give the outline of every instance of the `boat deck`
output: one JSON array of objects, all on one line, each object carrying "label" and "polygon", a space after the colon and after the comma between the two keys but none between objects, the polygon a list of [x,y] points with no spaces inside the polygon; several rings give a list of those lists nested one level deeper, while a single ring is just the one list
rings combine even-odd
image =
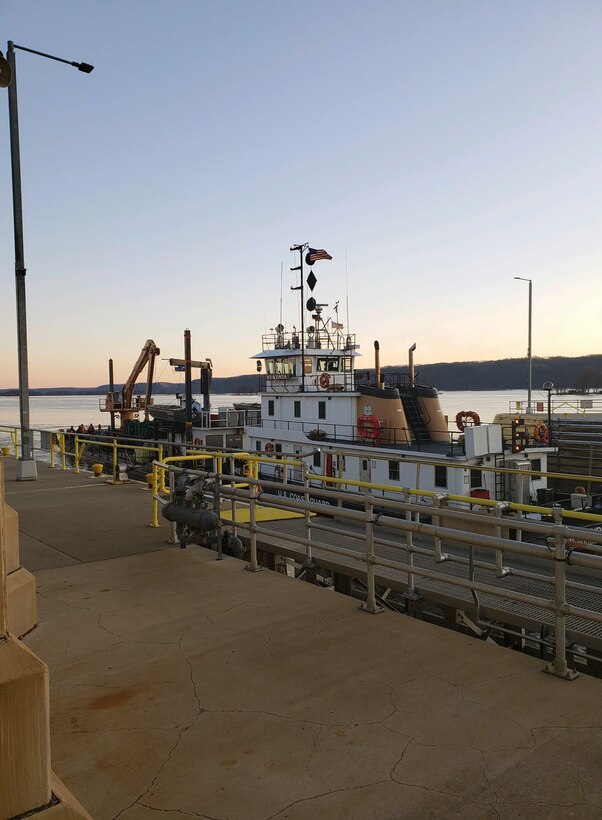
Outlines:
[{"label": "boat deck", "polygon": [[602,710],[600,681],[583,676],[571,683],[541,673],[541,661],[390,612],[375,616],[362,612],[351,598],[268,571],[249,573],[237,559],[215,560],[215,554],[199,548],[179,549],[164,545],[169,528],[148,529],[149,497],[137,484],[114,486],[40,466],[37,483],[11,482],[12,463],[7,461],[7,501],[20,512],[22,564],[36,570],[41,624],[25,641],[50,666],[53,768],[96,819],[196,816],[236,820],[303,820],[307,817],[394,820],[401,818],[530,818],[595,820],[602,814]]}]

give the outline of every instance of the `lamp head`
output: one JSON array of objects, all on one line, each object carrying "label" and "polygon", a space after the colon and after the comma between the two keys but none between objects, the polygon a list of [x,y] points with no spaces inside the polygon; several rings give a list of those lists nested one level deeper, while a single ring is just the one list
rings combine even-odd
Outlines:
[{"label": "lamp head", "polygon": [[83,62],[77,64],[77,67],[79,71],[89,74],[90,73],[94,70],[94,66],[91,65]]},{"label": "lamp head", "polygon": [[8,87],[11,83],[12,79],[12,70],[10,65],[6,59],[0,51],[0,88],[4,88]]},{"label": "lamp head", "polygon": [[551,391],[554,387],[554,386],[553,382],[549,381],[545,381],[543,385],[543,389],[547,391]]}]

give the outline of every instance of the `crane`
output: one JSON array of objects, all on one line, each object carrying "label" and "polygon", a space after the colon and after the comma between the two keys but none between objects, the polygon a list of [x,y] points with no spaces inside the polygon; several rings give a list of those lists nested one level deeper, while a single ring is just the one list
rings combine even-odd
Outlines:
[{"label": "crane", "polygon": [[[110,391],[107,395],[105,403],[99,409],[113,414],[117,411],[120,415],[121,429],[123,429],[125,421],[134,417],[140,410],[144,410],[145,420],[148,420],[149,414],[148,408],[151,403],[151,399],[155,358],[160,354],[160,350],[152,339],[148,339],[145,343],[137,360],[121,391],[121,395],[114,390],[113,379],[113,361],[109,360]],[[141,373],[147,365],[146,393],[145,397],[138,397],[134,398],[133,394],[136,382]]]}]

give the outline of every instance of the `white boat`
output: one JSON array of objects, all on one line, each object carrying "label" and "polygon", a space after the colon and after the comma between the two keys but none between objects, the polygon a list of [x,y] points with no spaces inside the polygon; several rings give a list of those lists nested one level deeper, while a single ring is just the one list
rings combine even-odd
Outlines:
[{"label": "white boat", "polygon": [[[367,371],[355,368],[360,347],[352,333],[336,317],[325,317],[326,306],[311,298],[307,303],[312,322],[298,333],[296,326],[288,330],[281,323],[262,337],[262,350],[253,357],[264,372],[264,384],[261,394],[261,416],[254,425],[246,425],[243,444],[246,450],[292,458],[305,458],[312,471],[331,477],[380,485],[387,496],[389,487],[422,489],[443,494],[531,502],[546,488],[545,476],[518,480],[515,475],[497,472],[500,468],[546,472],[548,454],[554,450],[544,442],[530,447],[524,431],[516,426],[510,448],[503,440],[501,424],[481,424],[475,412],[458,413],[461,431],[451,431],[435,388],[419,380],[413,365],[414,344],[410,349],[408,372],[393,379],[380,371],[379,342],[375,342],[374,380],[369,384]],[[277,460],[262,469],[264,477],[283,477]],[[293,484],[302,477],[292,469],[289,476]],[[348,486],[359,491],[362,487]]]}]

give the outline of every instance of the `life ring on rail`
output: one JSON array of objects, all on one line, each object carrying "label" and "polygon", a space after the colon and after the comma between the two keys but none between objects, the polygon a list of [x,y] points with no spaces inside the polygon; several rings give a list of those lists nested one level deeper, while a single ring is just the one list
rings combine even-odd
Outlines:
[{"label": "life ring on rail", "polygon": [[[481,423],[480,416],[474,411],[461,411],[456,414],[455,420],[457,427],[460,432],[464,432],[466,426],[479,426]],[[472,420],[472,424],[465,423],[470,419]]]},{"label": "life ring on rail", "polygon": [[329,387],[330,383],[330,378],[328,374],[326,373],[322,373],[319,378],[319,384],[323,389],[327,389]]},{"label": "life ring on rail", "polygon": [[375,440],[379,438],[381,429],[381,425],[378,417],[371,415],[363,415],[358,417],[357,422],[358,434],[361,439],[368,440]]},{"label": "life ring on rail", "polygon": [[542,444],[548,444],[548,428],[546,424],[542,422],[543,423],[536,424],[534,428],[533,435],[535,441]]},{"label": "life ring on rail", "polygon": [[265,448],[264,448],[266,452],[273,452],[274,450],[274,445],[272,442],[268,442],[265,444]]},{"label": "life ring on rail", "polygon": [[195,437],[194,440],[194,445],[201,445],[202,443],[201,439],[199,437]]}]

